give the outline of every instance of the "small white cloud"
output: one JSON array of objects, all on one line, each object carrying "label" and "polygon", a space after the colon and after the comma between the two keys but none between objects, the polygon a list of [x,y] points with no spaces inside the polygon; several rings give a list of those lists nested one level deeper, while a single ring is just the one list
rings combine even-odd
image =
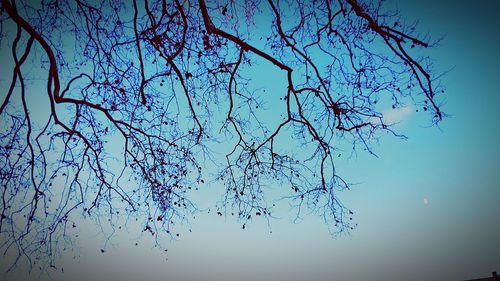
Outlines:
[{"label": "small white cloud", "polygon": [[394,109],[390,109],[383,112],[383,119],[386,124],[393,124],[398,123],[409,117],[413,111],[411,107],[410,106],[407,106],[403,107]]},{"label": "small white cloud", "polygon": [[428,205],[429,202],[427,198],[423,198],[423,201],[424,205]]}]

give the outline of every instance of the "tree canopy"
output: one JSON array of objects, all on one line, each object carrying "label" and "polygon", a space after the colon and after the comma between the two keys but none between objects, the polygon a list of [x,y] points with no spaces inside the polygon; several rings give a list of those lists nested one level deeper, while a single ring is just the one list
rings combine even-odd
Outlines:
[{"label": "tree canopy", "polygon": [[15,264],[21,261],[51,264],[58,252],[75,238],[75,217],[105,218],[115,228],[121,219],[137,218],[152,236],[175,235],[174,223],[188,219],[198,209],[190,194],[210,181],[225,187],[217,206],[218,214],[232,211],[245,226],[253,217],[272,218],[273,201],[268,187],[279,185],[278,195],[296,207],[298,216],[303,208],[323,216],[335,234],[353,229],[352,211],[342,204],[337,193],[350,185],[336,172],[335,165],[342,153],[361,150],[374,154],[372,143],[385,133],[403,137],[384,116],[385,109],[409,105],[427,115],[433,125],[443,118],[439,95],[444,91],[424,49],[435,45],[428,35],[418,32],[416,22],[409,22],[379,1],[332,0],[230,1],[190,0],[101,1],[71,0],[48,1],[2,0],[0,16],[1,65],[0,192],[0,248],[4,253],[16,253]]}]

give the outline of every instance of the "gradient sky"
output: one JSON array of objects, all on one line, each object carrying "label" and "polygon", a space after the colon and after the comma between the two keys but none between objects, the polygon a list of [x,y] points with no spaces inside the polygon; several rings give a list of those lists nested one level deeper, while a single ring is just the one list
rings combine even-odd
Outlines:
[{"label": "gradient sky", "polygon": [[[408,136],[408,141],[385,136],[375,148],[378,158],[362,153],[337,165],[339,172],[350,181],[359,183],[351,190],[340,194],[345,204],[355,211],[355,219],[359,226],[350,236],[331,237],[323,220],[313,215],[307,216],[298,224],[292,223],[294,213],[285,208],[278,211],[279,219],[270,221],[270,227],[263,221],[256,220],[246,229],[230,218],[219,217],[212,212],[199,215],[189,222],[193,232],[182,232],[180,240],[167,243],[169,250],[167,255],[136,236],[135,232],[120,232],[103,254],[98,250],[103,247],[101,238],[92,236],[98,231],[91,228],[82,235],[80,260],[73,260],[71,254],[64,260],[65,274],[54,273],[55,280],[173,280],[177,281],[206,280],[312,280],[461,280],[488,276],[493,271],[500,271],[500,87],[500,31],[500,1],[439,1],[397,1],[402,14],[411,19],[420,19],[420,29],[445,38],[439,47],[429,51],[429,55],[435,59],[438,70],[454,69],[442,79],[447,88],[444,109],[450,116],[437,127],[428,128],[425,120],[411,108],[390,112],[391,118],[402,121],[397,127]],[[198,198],[218,198],[213,194],[221,194],[222,188],[213,185],[199,192]],[[212,200],[199,200],[201,207],[211,208]],[[131,239],[140,240],[139,246],[130,243]]]}]

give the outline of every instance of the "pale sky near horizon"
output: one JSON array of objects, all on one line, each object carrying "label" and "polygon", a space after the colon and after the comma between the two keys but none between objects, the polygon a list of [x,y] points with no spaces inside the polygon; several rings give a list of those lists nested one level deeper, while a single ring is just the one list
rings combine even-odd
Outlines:
[{"label": "pale sky near horizon", "polygon": [[[401,122],[398,126],[408,137],[408,141],[384,136],[375,148],[379,158],[362,153],[337,165],[345,178],[358,183],[351,189],[340,194],[345,204],[355,211],[355,219],[359,226],[348,236],[331,237],[322,219],[313,215],[305,215],[299,224],[292,223],[294,213],[285,208],[279,212],[281,219],[271,220],[269,228],[265,221],[255,221],[244,230],[231,218],[218,217],[214,212],[199,215],[189,222],[193,232],[184,231],[178,241],[168,243],[168,256],[145,242],[137,246],[129,242],[134,233],[119,232],[113,244],[107,245],[105,253],[100,253],[102,241],[92,236],[94,229],[82,235],[82,247],[79,260],[66,259],[65,274],[54,273],[55,280],[165,280],[180,281],[203,280],[211,281],[248,280],[296,281],[351,280],[462,280],[489,276],[492,271],[500,272],[500,55],[500,1],[454,1],[396,1],[403,15],[420,21],[421,30],[446,37],[439,46],[429,52],[439,70],[454,69],[442,78],[447,88],[444,109],[450,116],[437,127],[426,127],[427,123],[410,107],[388,112],[388,119]],[[213,186],[198,193],[200,198],[222,192],[220,187]],[[211,207],[207,201],[205,208]]]}]

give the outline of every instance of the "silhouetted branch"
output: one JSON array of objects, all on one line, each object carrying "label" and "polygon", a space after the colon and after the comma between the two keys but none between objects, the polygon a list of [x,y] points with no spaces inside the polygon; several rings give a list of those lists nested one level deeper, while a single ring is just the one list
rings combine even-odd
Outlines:
[{"label": "silhouetted branch", "polygon": [[[254,217],[272,218],[273,207],[280,199],[296,207],[296,219],[300,219],[304,210],[322,215],[335,234],[353,229],[352,212],[340,201],[339,192],[350,187],[337,171],[337,161],[343,151],[363,150],[375,155],[371,144],[385,133],[404,138],[384,117],[385,110],[410,105],[428,112],[434,124],[443,118],[437,93],[442,91],[429,58],[419,55],[434,44],[416,32],[415,25],[405,25],[396,12],[386,11],[381,2],[347,0],[329,1],[213,1],[209,0],[183,1],[47,1],[37,4],[27,1],[1,0],[0,43],[13,63],[1,66],[8,69],[9,85],[2,88],[0,163],[1,200],[0,250],[16,254],[12,268],[22,262],[42,268],[54,265],[60,251],[70,243],[80,218],[106,218],[112,233],[130,218],[141,219],[142,232],[151,234],[160,246],[161,235],[177,237],[173,232],[176,222],[183,221],[198,210],[189,193],[205,183],[205,175],[212,173],[225,188],[216,212],[234,213],[245,227]],[[282,81],[259,81],[274,74]],[[39,75],[47,95],[41,97]],[[214,149],[223,149],[220,158]],[[271,186],[279,186],[278,191],[270,191]]]}]

